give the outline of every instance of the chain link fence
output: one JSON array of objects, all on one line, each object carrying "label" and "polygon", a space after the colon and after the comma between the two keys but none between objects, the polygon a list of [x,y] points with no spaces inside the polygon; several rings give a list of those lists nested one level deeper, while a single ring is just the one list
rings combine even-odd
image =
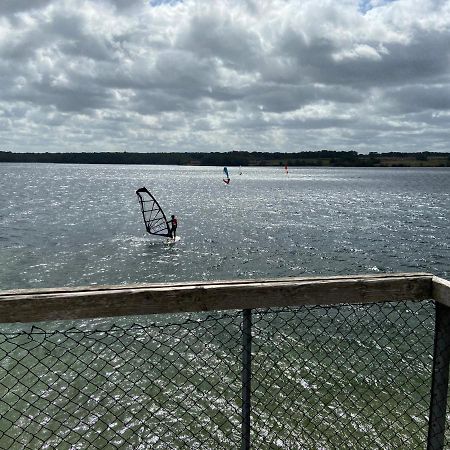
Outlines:
[{"label": "chain link fence", "polygon": [[[7,329],[0,333],[0,449],[100,449],[107,448],[134,449],[233,449],[241,447],[242,405],[242,311],[182,314],[140,318],[137,325],[119,319],[116,324],[103,329],[89,329],[89,322],[72,322],[73,328],[53,330],[36,328],[18,331]],[[254,449],[413,449],[426,447],[433,361],[435,305],[431,301],[385,303],[366,305],[310,306],[252,311],[252,334],[250,440]]]}]

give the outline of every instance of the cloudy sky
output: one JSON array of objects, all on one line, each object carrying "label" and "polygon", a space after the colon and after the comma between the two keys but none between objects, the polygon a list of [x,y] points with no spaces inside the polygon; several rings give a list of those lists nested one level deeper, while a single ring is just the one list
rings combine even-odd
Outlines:
[{"label": "cloudy sky", "polygon": [[201,0],[0,0],[0,150],[29,151],[225,151],[233,150],[296,151],[326,149],[368,151],[450,151],[450,0]]}]

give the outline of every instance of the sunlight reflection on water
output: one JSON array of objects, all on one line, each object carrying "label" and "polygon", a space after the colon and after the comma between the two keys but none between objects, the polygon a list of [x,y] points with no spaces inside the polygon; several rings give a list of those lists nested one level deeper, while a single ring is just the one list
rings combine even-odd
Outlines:
[{"label": "sunlight reflection on water", "polygon": [[[0,233],[2,237],[0,284],[1,289],[96,284],[118,284],[155,281],[196,280],[284,276],[351,274],[375,271],[429,271],[445,277],[448,273],[448,213],[450,205],[450,169],[372,169],[304,168],[294,169],[286,176],[282,168],[246,168],[240,177],[236,168],[230,168],[231,184],[224,186],[220,167],[124,166],[2,164]],[[134,190],[145,185],[154,193],[167,213],[177,213],[182,241],[169,249],[159,240],[146,237]]]}]

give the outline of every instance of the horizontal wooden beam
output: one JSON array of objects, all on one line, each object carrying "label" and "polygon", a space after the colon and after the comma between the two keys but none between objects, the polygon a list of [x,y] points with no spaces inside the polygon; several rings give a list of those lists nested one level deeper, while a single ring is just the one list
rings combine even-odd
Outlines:
[{"label": "horizontal wooden beam", "polygon": [[403,274],[395,274],[271,279],[259,280],[243,280],[121,286],[46,289],[29,291],[25,290],[6,291],[0,292],[0,322],[4,323],[78,319],[134,315],[260,308],[305,305],[334,305],[339,304],[432,299],[433,275],[424,273]]},{"label": "horizontal wooden beam", "polygon": [[433,282],[432,289],[433,296],[432,298],[436,301],[441,303],[449,307],[450,307],[450,282],[444,279],[434,276],[433,275],[432,284]]}]

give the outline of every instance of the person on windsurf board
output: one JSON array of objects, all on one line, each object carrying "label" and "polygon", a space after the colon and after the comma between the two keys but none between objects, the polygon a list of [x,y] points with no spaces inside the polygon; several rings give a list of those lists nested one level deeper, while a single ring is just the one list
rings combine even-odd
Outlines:
[{"label": "person on windsurf board", "polygon": [[175,216],[176,215],[171,215],[171,220],[167,223],[170,225],[171,237],[174,240],[176,240],[177,221],[177,220]]},{"label": "person on windsurf board", "polygon": [[226,177],[227,178],[223,178],[223,182],[228,185],[230,183],[230,179],[227,167],[224,167],[223,170],[224,174]]}]

